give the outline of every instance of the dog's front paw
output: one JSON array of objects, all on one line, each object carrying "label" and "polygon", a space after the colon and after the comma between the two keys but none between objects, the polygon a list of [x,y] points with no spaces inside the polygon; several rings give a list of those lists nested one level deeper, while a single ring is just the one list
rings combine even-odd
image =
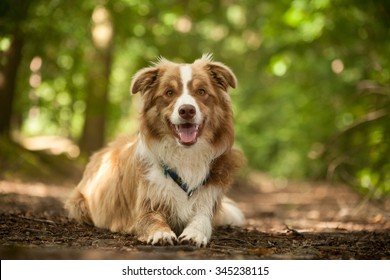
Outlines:
[{"label": "dog's front paw", "polygon": [[149,235],[147,238],[147,242],[148,244],[157,245],[173,245],[177,243],[177,238],[174,232],[172,231],[163,231],[159,230],[161,231],[155,231],[150,234]]},{"label": "dog's front paw", "polygon": [[198,247],[205,247],[209,241],[209,237],[208,237],[201,231],[195,228],[189,227],[188,229],[187,227],[179,237],[179,242],[182,244],[189,244],[194,245]]}]

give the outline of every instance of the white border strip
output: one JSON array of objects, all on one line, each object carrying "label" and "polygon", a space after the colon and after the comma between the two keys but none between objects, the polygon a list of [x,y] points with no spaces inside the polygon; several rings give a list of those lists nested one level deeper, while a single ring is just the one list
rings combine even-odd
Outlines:
[{"label": "white border strip", "polygon": [[297,279],[301,280],[340,279],[366,280],[374,278],[383,279],[389,274],[390,261],[386,260],[376,261],[370,260],[366,261],[356,260],[351,261],[347,260],[338,261],[320,260],[311,260],[307,261],[297,260],[262,260],[258,261],[252,260],[230,260],[226,261],[218,260],[131,260],[110,261],[96,260],[69,261],[47,260],[27,260],[21,261],[1,260],[1,280],[22,279],[36,280],[83,279],[103,280],[147,279],[165,279],[169,280],[182,279],[260,279]]}]

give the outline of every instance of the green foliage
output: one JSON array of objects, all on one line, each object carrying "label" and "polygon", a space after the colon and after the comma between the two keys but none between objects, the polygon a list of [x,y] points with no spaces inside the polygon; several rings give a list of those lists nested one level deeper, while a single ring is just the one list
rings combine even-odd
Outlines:
[{"label": "green foliage", "polygon": [[[390,143],[389,99],[390,95],[390,40],[390,5],[387,1],[334,0],[257,1],[253,0],[187,1],[114,0],[110,1],[80,1],[36,0],[31,2],[28,16],[22,21],[13,18],[13,23],[21,25],[26,37],[23,62],[19,77],[17,106],[15,114],[19,116],[22,133],[27,135],[44,134],[58,134],[78,140],[81,136],[85,110],[85,98],[89,67],[86,62],[91,49],[91,19],[93,8],[103,4],[110,13],[114,29],[114,59],[110,77],[108,123],[108,139],[122,132],[134,132],[136,128],[137,97],[129,97],[130,78],[138,68],[146,66],[159,55],[178,61],[190,62],[204,53],[209,52],[232,68],[238,77],[239,85],[232,93],[236,118],[237,145],[245,151],[251,167],[263,170],[281,178],[343,179],[371,197],[380,197],[390,193]],[[5,51],[12,34],[4,29],[5,36],[0,39],[0,54]],[[5,12],[0,25],[16,15]],[[33,63],[41,60],[41,66],[35,69]]]}]

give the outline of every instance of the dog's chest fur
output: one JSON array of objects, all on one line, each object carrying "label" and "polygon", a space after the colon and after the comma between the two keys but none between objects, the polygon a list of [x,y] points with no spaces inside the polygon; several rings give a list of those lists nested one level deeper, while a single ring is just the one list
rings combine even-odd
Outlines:
[{"label": "dog's chest fur", "polygon": [[[138,159],[142,161],[145,167],[146,195],[150,200],[152,208],[159,209],[161,205],[157,204],[162,201],[166,202],[165,207],[169,205],[168,213],[176,227],[186,224],[193,215],[198,200],[205,200],[215,201],[220,192],[214,190],[208,186],[202,184],[209,175],[212,162],[215,155],[210,146],[200,140],[196,146],[191,149],[177,149],[171,139],[166,138],[159,142],[154,144],[152,148],[147,147],[141,136],[137,144],[136,154]],[[168,176],[163,172],[162,163],[172,168],[189,187],[188,191],[195,191],[191,197],[182,189]]]}]

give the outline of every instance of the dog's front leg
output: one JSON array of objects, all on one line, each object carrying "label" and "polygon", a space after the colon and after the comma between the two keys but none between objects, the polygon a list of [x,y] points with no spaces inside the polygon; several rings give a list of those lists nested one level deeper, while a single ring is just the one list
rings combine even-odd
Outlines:
[{"label": "dog's front leg", "polygon": [[173,245],[177,242],[177,238],[175,234],[171,229],[167,223],[165,217],[161,213],[157,212],[149,212],[142,215],[138,221],[136,225],[136,232],[139,240],[143,242],[147,242],[148,244],[157,245]]},{"label": "dog's front leg", "polygon": [[221,199],[222,193],[219,189],[210,187],[206,190],[204,190],[198,195],[203,197],[193,197],[198,200],[194,205],[195,214],[189,222],[182,233],[179,237],[179,242],[182,244],[187,244],[187,243],[195,245],[198,247],[205,247],[210,240],[212,232],[212,221],[216,206]]},{"label": "dog's front leg", "polygon": [[211,237],[212,229],[211,220],[210,216],[202,215],[204,214],[200,214],[195,216],[184,230],[183,233],[179,236],[179,240],[181,244],[192,244],[198,247],[205,247],[209,241]]}]

